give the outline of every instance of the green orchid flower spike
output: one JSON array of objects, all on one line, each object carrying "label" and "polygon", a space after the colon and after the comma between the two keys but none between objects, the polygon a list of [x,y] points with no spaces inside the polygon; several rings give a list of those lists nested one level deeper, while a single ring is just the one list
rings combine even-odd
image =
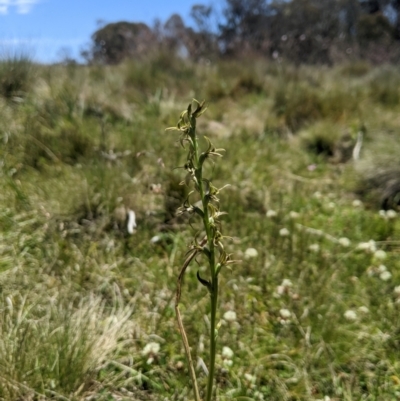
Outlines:
[{"label": "green orchid flower spike", "polygon": [[[226,237],[222,235],[220,217],[226,213],[220,211],[219,199],[217,196],[223,188],[216,188],[209,179],[203,177],[203,166],[209,160],[215,157],[222,157],[223,149],[219,149],[214,146],[208,137],[204,137],[206,144],[205,150],[200,150],[198,136],[196,132],[196,121],[207,109],[204,102],[193,101],[186,110],[182,112],[176,127],[171,127],[166,130],[174,130],[180,133],[179,141],[182,147],[188,151],[186,162],[183,167],[186,171],[186,177],[181,184],[192,186],[193,190],[178,211],[178,213],[187,213],[195,215],[201,220],[204,233],[202,241],[194,240],[179,274],[176,295],[176,302],[175,306],[178,323],[187,358],[196,401],[201,400],[189,345],[179,308],[182,282],[186,269],[195,257],[201,255],[207,260],[209,266],[208,277],[203,279],[197,271],[197,280],[206,287],[210,295],[211,310],[210,323],[210,345],[207,387],[205,400],[210,401],[213,396],[213,391],[215,371],[216,345],[218,327],[217,322],[218,293],[219,287],[218,277],[223,267],[236,262],[231,259],[231,255],[226,253],[223,241]],[[191,198],[197,195],[197,199],[192,203]]]}]

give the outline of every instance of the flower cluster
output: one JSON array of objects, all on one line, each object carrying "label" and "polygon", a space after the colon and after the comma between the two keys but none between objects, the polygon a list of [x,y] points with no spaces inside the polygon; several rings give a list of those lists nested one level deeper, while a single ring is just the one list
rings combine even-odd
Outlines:
[{"label": "flower cluster", "polygon": [[[226,253],[223,243],[224,236],[222,236],[220,217],[226,213],[220,211],[218,194],[225,187],[219,188],[215,187],[210,180],[203,177],[203,168],[205,161],[215,157],[222,157],[222,153],[225,149],[217,149],[205,135],[204,138],[207,144],[207,148],[202,152],[200,152],[196,130],[196,119],[205,112],[206,108],[204,102],[200,103],[195,99],[181,115],[176,127],[169,128],[166,130],[175,130],[180,132],[179,142],[183,148],[188,148],[188,153],[186,161],[183,167],[186,171],[186,179],[180,183],[188,185],[192,182],[195,189],[190,192],[184,203],[178,210],[178,214],[186,213],[195,214],[199,216],[203,222],[206,236],[205,244],[199,244],[195,242],[192,248],[204,254],[212,265],[216,248],[219,253],[218,261],[215,267],[215,272],[217,275],[223,266],[233,263],[231,259],[231,255]],[[198,274],[198,280],[211,291],[211,282],[202,279]],[[200,198],[200,202],[191,203],[191,198],[194,192],[197,192]]]},{"label": "flower cluster", "polygon": [[230,347],[224,346],[222,350],[222,353],[223,365],[228,368],[232,366],[233,364],[232,358],[233,360],[234,353]]},{"label": "flower cluster", "polygon": [[146,345],[142,351],[142,355],[148,357],[147,362],[147,364],[152,364],[153,362],[157,357],[160,350],[160,344],[155,342],[151,342],[147,344]]}]

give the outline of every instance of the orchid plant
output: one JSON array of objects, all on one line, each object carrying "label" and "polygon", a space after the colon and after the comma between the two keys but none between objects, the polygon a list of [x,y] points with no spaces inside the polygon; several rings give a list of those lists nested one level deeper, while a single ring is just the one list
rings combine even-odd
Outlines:
[{"label": "orchid plant", "polygon": [[195,236],[191,245],[178,277],[175,307],[179,328],[186,354],[195,397],[196,401],[201,400],[193,362],[188,341],[179,307],[181,296],[183,277],[188,266],[195,258],[201,255],[207,260],[209,268],[208,278],[201,277],[197,271],[197,279],[208,290],[210,297],[210,342],[207,387],[205,401],[212,400],[215,371],[216,345],[218,332],[217,317],[219,282],[219,275],[223,267],[235,263],[225,249],[223,241],[226,237],[222,234],[220,218],[225,213],[220,210],[218,195],[223,188],[216,188],[209,179],[203,176],[203,170],[205,163],[211,159],[222,156],[224,149],[216,149],[210,140],[204,135],[205,148],[200,150],[199,137],[196,131],[196,121],[206,110],[205,103],[194,100],[181,114],[176,127],[171,127],[166,130],[174,130],[180,133],[179,143],[188,151],[186,162],[183,167],[187,174],[181,185],[189,185],[192,189],[183,205],[178,209],[178,213],[187,213],[198,216],[202,223],[202,233],[200,242]]}]

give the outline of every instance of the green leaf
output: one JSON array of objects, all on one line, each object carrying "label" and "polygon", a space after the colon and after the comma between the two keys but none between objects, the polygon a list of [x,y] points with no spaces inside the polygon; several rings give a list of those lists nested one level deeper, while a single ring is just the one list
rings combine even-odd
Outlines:
[{"label": "green leaf", "polygon": [[199,282],[208,289],[211,294],[212,291],[212,286],[211,282],[200,277],[199,271],[198,270],[196,275]]}]

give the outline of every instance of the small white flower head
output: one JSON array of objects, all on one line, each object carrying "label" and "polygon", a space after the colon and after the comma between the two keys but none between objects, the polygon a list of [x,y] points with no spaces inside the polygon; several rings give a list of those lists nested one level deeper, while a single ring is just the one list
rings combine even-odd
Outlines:
[{"label": "small white flower head", "polygon": [[281,286],[288,288],[292,287],[293,285],[292,281],[289,279],[283,279]]},{"label": "small white flower head", "polygon": [[363,206],[363,203],[359,200],[357,199],[352,202],[352,206],[356,208],[359,208]]},{"label": "small white flower head", "polygon": [[373,253],[376,251],[376,242],[373,240],[371,240],[367,243],[369,243],[369,250],[372,254]]},{"label": "small white flower head", "polygon": [[258,251],[254,248],[248,248],[244,253],[244,257],[245,259],[249,259],[256,258],[258,255]]},{"label": "small white flower head", "polygon": [[228,368],[232,366],[233,365],[233,361],[230,359],[224,359],[223,362],[224,367]]},{"label": "small white flower head", "polygon": [[290,233],[288,229],[287,228],[283,228],[279,230],[279,235],[282,237],[286,237],[290,235]]},{"label": "small white flower head", "polygon": [[396,286],[394,289],[394,292],[396,296],[400,297],[400,286]]},{"label": "small white flower head", "polygon": [[319,252],[320,248],[319,244],[318,244],[314,243],[316,244],[311,244],[309,247],[309,249],[310,251],[315,253]]},{"label": "small white flower head", "polygon": [[291,316],[291,312],[287,309],[283,309],[285,308],[281,309],[280,308],[279,314],[280,312],[280,316],[284,319],[289,319]]},{"label": "small white flower head", "polygon": [[256,382],[256,378],[255,376],[248,373],[246,373],[245,372],[244,377],[249,383],[254,384]]},{"label": "small white flower head", "polygon": [[145,356],[149,355],[153,355],[153,356],[158,354],[160,350],[160,344],[155,342],[151,342],[147,344],[146,345],[142,351],[142,355]]},{"label": "small white flower head", "polygon": [[359,312],[363,314],[367,314],[369,313],[369,309],[365,306],[360,306],[358,309]]},{"label": "small white flower head", "polygon": [[225,359],[232,359],[234,355],[234,353],[232,349],[226,346],[224,346],[222,350],[222,357]]},{"label": "small white flower head", "polygon": [[381,250],[378,250],[374,252],[373,258],[377,260],[382,260],[386,259],[387,255],[385,251]]},{"label": "small white flower head", "polygon": [[381,264],[382,265],[379,265],[377,269],[376,269],[378,273],[382,273],[386,271],[387,271],[387,267],[385,265]]},{"label": "small white flower head", "polygon": [[275,296],[279,298],[280,296],[285,294],[287,292],[287,288],[281,285],[279,286],[277,286]]},{"label": "small white flower head", "polygon": [[288,279],[283,279],[282,284],[278,286],[277,286],[275,294],[275,296],[279,298],[281,296],[285,294],[289,293],[289,290],[293,285],[292,281]]},{"label": "small white flower head", "polygon": [[344,316],[347,320],[352,321],[358,320],[357,319],[357,315],[355,311],[353,310],[347,310],[344,314]]},{"label": "small white flower head", "polygon": [[341,246],[346,247],[348,247],[352,244],[351,243],[349,239],[345,237],[340,237],[338,241]]},{"label": "small white flower head", "polygon": [[335,209],[336,205],[334,202],[329,202],[327,205],[328,208],[331,209]]},{"label": "small white flower head", "polygon": [[391,209],[386,211],[385,210],[381,210],[380,209],[379,214],[383,219],[387,220],[391,220],[396,218],[397,216],[397,212]]},{"label": "small white flower head", "polygon": [[266,216],[269,218],[273,218],[277,216],[277,212],[274,210],[271,209],[266,212]]},{"label": "small white flower head", "polygon": [[358,244],[357,248],[358,250],[362,250],[368,253],[374,253],[376,250],[376,244],[374,240],[371,240],[367,242],[362,242]]},{"label": "small white flower head", "polygon": [[389,271],[385,271],[381,273],[380,272],[379,278],[383,281],[387,281],[391,279],[392,275]]},{"label": "small white flower head", "polygon": [[228,311],[224,313],[223,318],[226,322],[232,322],[236,321],[237,317],[236,312],[232,311]]},{"label": "small white flower head", "polygon": [[370,247],[370,246],[369,242],[362,242],[358,244],[357,249],[357,250],[361,250],[368,251]]},{"label": "small white flower head", "polygon": [[289,217],[294,220],[298,219],[300,216],[300,214],[298,212],[292,211],[289,213]]},{"label": "small white flower head", "polygon": [[391,220],[396,218],[397,216],[397,212],[391,209],[386,211],[386,215],[387,219]]},{"label": "small white flower head", "polygon": [[313,197],[317,199],[321,199],[322,198],[322,194],[318,191],[316,191],[313,195]]}]

